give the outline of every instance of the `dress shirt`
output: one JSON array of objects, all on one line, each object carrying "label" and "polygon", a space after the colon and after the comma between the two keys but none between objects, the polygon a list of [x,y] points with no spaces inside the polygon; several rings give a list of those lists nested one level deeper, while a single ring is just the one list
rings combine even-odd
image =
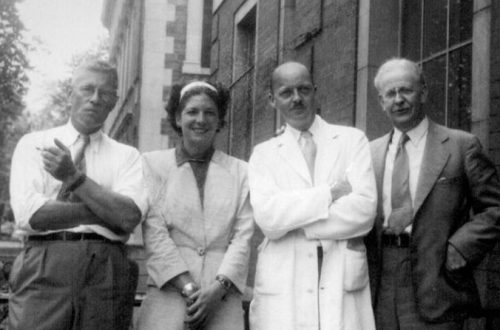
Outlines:
[{"label": "dress shirt", "polygon": [[[293,138],[297,143],[302,153],[302,146],[301,148],[302,143],[301,139],[305,139],[301,136],[302,131],[298,130],[287,124],[286,125],[285,130],[289,131],[293,137]],[[319,124],[317,120],[315,119],[307,131],[311,132],[313,142],[317,146],[320,141],[318,141],[319,128]],[[314,182],[315,182],[314,178],[310,178],[312,179],[313,186],[315,186]],[[330,204],[332,202],[331,198],[330,200]],[[315,166],[316,168],[316,163]]]},{"label": "dress shirt", "polygon": [[[55,200],[62,184],[59,180],[54,179],[43,167],[42,158],[39,149],[54,146],[54,138],[57,138],[70,149],[74,158],[75,146],[79,134],[69,121],[68,124],[47,130],[30,133],[22,137],[14,152],[12,160],[10,188],[11,203],[17,226],[21,235],[46,234],[56,231],[38,231],[31,228],[29,221],[33,214],[49,200]],[[128,197],[132,199],[144,215],[147,206],[143,187],[141,162],[139,153],[136,149],[113,140],[100,130],[90,136],[90,142],[85,150],[86,170],[87,176],[103,187]],[[108,229],[97,225],[81,225],[64,231],[83,232],[94,232],[110,239],[124,241],[128,240],[128,235],[117,235]]]},{"label": "dress shirt", "polygon": [[[405,146],[409,162],[409,186],[412,203],[414,203],[418,181],[419,174],[427,137],[428,126],[429,124],[426,116],[416,127],[407,132],[409,139]],[[386,156],[383,185],[383,199],[384,221],[384,227],[387,227],[388,223],[388,219],[392,211],[391,200],[392,175],[398,144],[402,134],[400,130],[394,128],[390,144],[389,144]],[[411,232],[411,224],[404,231]]]},{"label": "dress shirt", "polygon": [[[319,127],[319,124],[317,120],[314,120],[308,130],[312,135],[312,138],[316,145],[320,142],[317,139]],[[296,140],[297,142],[300,147],[300,143],[301,135],[302,131],[298,130],[287,124],[285,130],[287,130],[291,133],[294,138],[295,142]]]}]

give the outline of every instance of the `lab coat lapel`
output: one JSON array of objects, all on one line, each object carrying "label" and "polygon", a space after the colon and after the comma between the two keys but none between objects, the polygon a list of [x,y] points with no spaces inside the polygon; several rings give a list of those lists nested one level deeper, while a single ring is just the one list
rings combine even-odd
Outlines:
[{"label": "lab coat lapel", "polygon": [[315,183],[324,183],[333,184],[332,180],[333,172],[338,172],[339,157],[340,153],[338,143],[338,134],[335,130],[328,127],[324,121],[319,119],[319,127],[316,138],[317,144],[317,153],[315,165]]}]

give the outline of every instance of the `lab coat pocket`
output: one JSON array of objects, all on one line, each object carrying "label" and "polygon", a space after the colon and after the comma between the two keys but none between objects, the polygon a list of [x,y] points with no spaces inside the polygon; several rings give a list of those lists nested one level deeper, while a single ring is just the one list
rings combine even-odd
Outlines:
[{"label": "lab coat pocket", "polygon": [[357,250],[346,249],[344,256],[344,291],[348,292],[351,291],[355,291],[363,288],[367,285],[369,281],[367,259],[366,254],[366,250],[361,251]]}]

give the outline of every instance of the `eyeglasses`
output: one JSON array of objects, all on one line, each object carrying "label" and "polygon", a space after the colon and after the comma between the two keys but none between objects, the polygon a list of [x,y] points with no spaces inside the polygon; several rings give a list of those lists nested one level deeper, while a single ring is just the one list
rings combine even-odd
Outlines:
[{"label": "eyeglasses", "polygon": [[311,95],[315,89],[316,88],[312,85],[309,84],[305,85],[300,85],[296,87],[285,87],[278,89],[277,93],[280,97],[284,98],[288,98],[294,95],[294,90],[303,97]]},{"label": "eyeglasses", "polygon": [[382,97],[387,100],[391,100],[395,99],[398,94],[403,98],[407,99],[408,98],[412,96],[417,92],[415,89],[408,87],[400,87],[396,88],[390,89],[381,94]]},{"label": "eyeglasses", "polygon": [[112,103],[116,101],[117,97],[116,93],[113,89],[113,91],[109,90],[100,90],[95,87],[97,86],[91,85],[84,85],[79,87],[78,86],[77,91],[84,97],[92,98],[96,91],[98,92],[98,97],[105,103]]}]

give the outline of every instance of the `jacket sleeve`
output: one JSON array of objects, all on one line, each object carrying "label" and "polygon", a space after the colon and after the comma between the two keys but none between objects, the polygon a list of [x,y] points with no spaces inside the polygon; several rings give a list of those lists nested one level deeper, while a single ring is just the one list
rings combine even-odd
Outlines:
[{"label": "jacket sleeve", "polygon": [[238,175],[240,179],[238,201],[238,205],[232,229],[229,245],[222,262],[218,270],[217,274],[223,275],[229,278],[236,288],[243,294],[246,286],[246,281],[248,273],[248,266],[250,254],[250,241],[254,232],[253,215],[252,209],[250,203],[246,164],[238,167]]},{"label": "jacket sleeve", "polygon": [[471,200],[472,210],[473,214],[471,220],[458,229],[452,236],[449,241],[464,257],[468,262],[473,264],[481,261],[485,254],[491,250],[498,241],[500,237],[500,184],[494,164],[490,161],[482,151],[481,145],[478,138],[474,137],[466,142],[466,147],[464,159],[464,166],[470,191],[468,196]]},{"label": "jacket sleeve", "polygon": [[350,158],[346,172],[346,179],[352,187],[352,192],[336,200],[330,205],[328,215],[319,221],[313,223],[303,228],[308,239],[334,239],[336,240],[347,239],[366,235],[372,228],[376,212],[377,199],[377,195],[375,179],[368,140],[361,132],[357,133],[349,139],[352,141],[345,156]]},{"label": "jacket sleeve", "polygon": [[188,268],[175,243],[171,238],[161,208],[165,194],[165,180],[158,175],[153,167],[149,163],[148,154],[142,156],[145,185],[147,193],[149,208],[146,218],[143,223],[143,235],[147,259],[147,268],[148,274],[158,288],[162,287],[173,278],[181,273],[188,272]]},{"label": "jacket sleeve", "polygon": [[290,231],[305,227],[307,225],[328,217],[329,207],[331,200],[330,189],[328,185],[319,185],[315,187],[291,190],[284,190],[277,186],[276,181],[273,175],[273,171],[279,170],[279,165],[272,163],[271,159],[275,159],[272,148],[266,148],[270,145],[261,145],[256,147],[249,161],[249,181],[251,202],[254,210],[255,221],[267,238],[272,239],[279,239]]}]

